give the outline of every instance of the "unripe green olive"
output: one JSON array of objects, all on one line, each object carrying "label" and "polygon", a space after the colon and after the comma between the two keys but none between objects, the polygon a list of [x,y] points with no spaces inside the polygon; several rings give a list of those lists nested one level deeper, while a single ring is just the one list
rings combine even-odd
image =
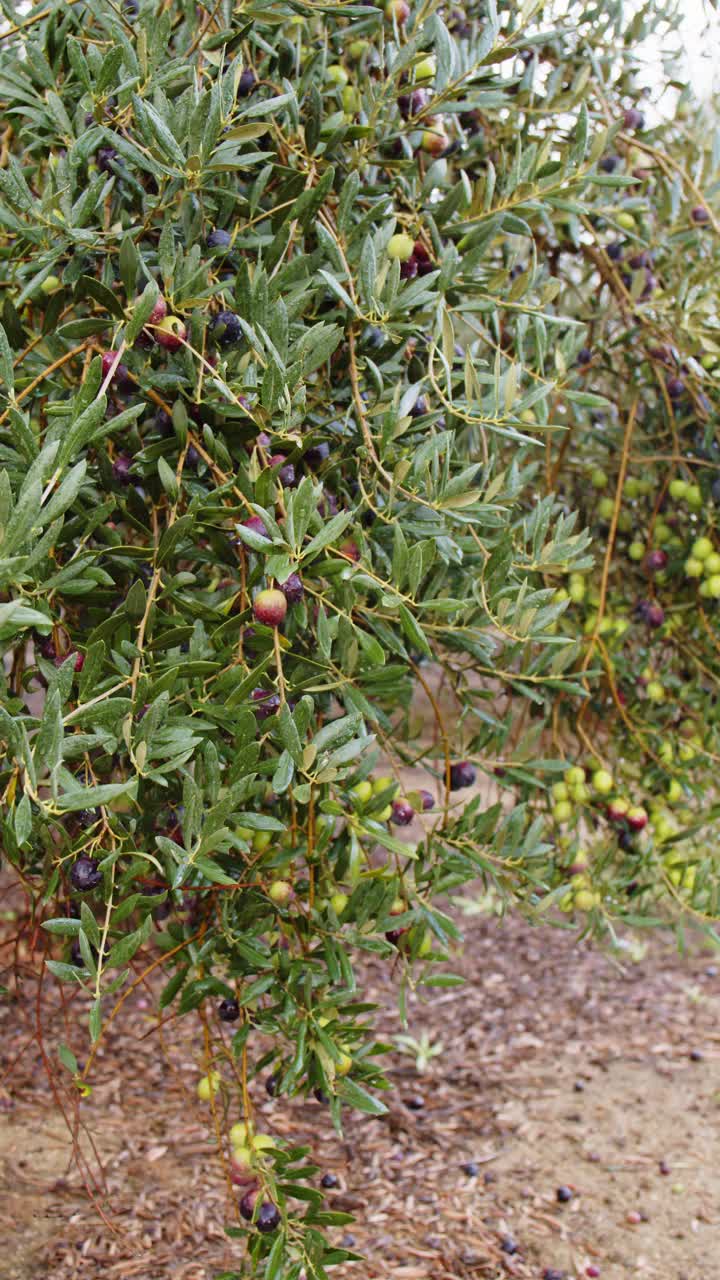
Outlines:
[{"label": "unripe green olive", "polygon": [[713,545],[711,540],[705,536],[701,536],[694,541],[691,550],[691,557],[697,560],[704,561],[713,553]]},{"label": "unripe green olive", "polygon": [[686,495],[686,499],[690,507],[694,509],[702,509],[703,501],[701,490],[698,485],[693,484],[688,486]]},{"label": "unripe green olive", "polygon": [[433,79],[436,75],[437,67],[436,58],[432,55],[428,55],[415,65],[414,72],[416,82],[428,81]]},{"label": "unripe green olive", "polygon": [[401,262],[409,261],[414,251],[414,241],[412,237],[406,233],[402,232],[392,236],[387,245],[387,253],[390,258],[399,260]]},{"label": "unripe green olive", "polygon": [[351,85],[346,85],[342,91],[341,97],[344,111],[348,114],[354,114],[360,109],[361,99],[358,89]]},{"label": "unripe green olive", "polygon": [[658,704],[663,702],[666,696],[664,687],[661,682],[655,680],[651,680],[646,687],[646,694],[649,701]]},{"label": "unripe green olive", "polygon": [[349,75],[346,69],[340,64],[330,64],[326,70],[326,79],[334,84],[344,86],[348,84],[349,79]]},{"label": "unripe green olive", "polygon": [[582,767],[576,765],[568,768],[565,772],[564,776],[566,783],[570,786],[576,786],[586,782],[586,772]]}]

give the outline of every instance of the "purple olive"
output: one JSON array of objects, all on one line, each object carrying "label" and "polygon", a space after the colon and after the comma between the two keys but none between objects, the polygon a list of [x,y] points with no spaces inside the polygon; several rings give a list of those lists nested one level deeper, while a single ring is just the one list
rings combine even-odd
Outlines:
[{"label": "purple olive", "polygon": [[647,573],[655,573],[664,570],[668,562],[668,553],[662,549],[658,548],[650,551],[646,556],[644,563]]},{"label": "purple olive", "polygon": [[271,1201],[266,1201],[262,1203],[255,1222],[258,1231],[263,1234],[268,1234],[274,1231],[280,1223],[280,1213],[277,1207]]},{"label": "purple olive", "polygon": [[450,789],[453,791],[465,788],[473,785],[476,780],[476,769],[469,761],[462,761],[452,765],[450,772]]},{"label": "purple olive", "polygon": [[225,310],[219,313],[211,322],[210,331],[214,342],[219,346],[225,348],[240,343],[243,338],[243,332],[239,317],[233,312]]},{"label": "purple olive", "polygon": [[210,249],[218,249],[222,250],[230,247],[232,238],[229,232],[220,228],[214,228],[208,235],[206,241],[206,246]]},{"label": "purple olive", "polygon": [[392,810],[391,821],[396,825],[404,826],[410,824],[415,816],[415,812],[410,804],[404,800],[395,800],[392,805]]},{"label": "purple olive", "polygon": [[624,112],[623,124],[625,129],[630,130],[643,130],[645,123],[644,115],[637,107],[631,107]]},{"label": "purple olive", "polygon": [[263,720],[275,714],[278,710],[280,706],[280,699],[278,694],[272,691],[268,691],[262,688],[255,688],[251,694],[251,700],[253,704],[253,709],[258,719]]},{"label": "purple olive", "polygon": [[81,855],[74,863],[70,872],[70,880],[73,887],[77,892],[86,892],[95,888],[102,882],[103,876],[98,866],[97,860],[86,855]]},{"label": "purple olive", "polygon": [[132,466],[132,460],[127,454],[120,454],[115,460],[112,467],[113,476],[117,483],[124,485],[129,485],[131,481],[130,473]]},{"label": "purple olive", "polygon": [[252,67],[247,67],[242,72],[239,78],[237,92],[240,97],[245,97],[250,95],[254,89],[257,83],[257,77],[255,72]]},{"label": "purple olive", "polygon": [[280,584],[280,589],[283,593],[290,604],[298,603],[303,599],[305,591],[302,580],[298,573],[291,573],[284,583]]}]

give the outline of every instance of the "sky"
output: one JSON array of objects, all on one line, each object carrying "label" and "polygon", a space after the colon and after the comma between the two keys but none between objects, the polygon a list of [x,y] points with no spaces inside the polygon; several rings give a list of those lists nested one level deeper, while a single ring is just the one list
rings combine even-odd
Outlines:
[{"label": "sky", "polygon": [[[683,24],[681,33],[683,72],[682,79],[686,74],[698,97],[708,97],[720,91],[720,13],[714,11],[707,0],[683,0]],[[665,78],[662,65],[663,43],[662,37],[649,37],[646,43],[647,57],[655,69],[655,81],[661,83]]]}]

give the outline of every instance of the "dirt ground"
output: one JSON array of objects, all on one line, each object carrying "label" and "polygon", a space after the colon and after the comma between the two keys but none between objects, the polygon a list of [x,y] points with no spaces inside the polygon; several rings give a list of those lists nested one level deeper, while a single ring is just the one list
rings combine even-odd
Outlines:
[{"label": "dirt ground", "polygon": [[[407,1280],[458,1280],[552,1275],[627,1280],[716,1280],[720,1273],[720,1167],[717,1138],[720,1116],[720,959],[700,948],[681,958],[668,943],[654,937],[645,954],[621,965],[557,930],[529,930],[522,922],[470,914],[464,946],[453,967],[466,975],[466,987],[417,993],[409,1000],[409,1034],[443,1049],[418,1073],[414,1055],[399,1052],[390,1062],[389,1115],[376,1120],[352,1118],[342,1141],[327,1132],[318,1103],[267,1099],[260,1080],[253,1089],[268,1132],[311,1143],[318,1164],[339,1178],[327,1201],[358,1216],[345,1236],[368,1261],[334,1270],[334,1276]],[[193,1015],[157,1036],[147,995],[139,990],[128,1002],[96,1065],[95,1088],[80,1111],[106,1169],[105,1223],[89,1202],[70,1156],[68,1133],[52,1102],[36,1043],[28,1046],[0,1088],[0,1274],[3,1280],[208,1280],[241,1266],[240,1246],[223,1235],[233,1213],[205,1110],[193,1095],[200,1054],[199,1029]],[[0,1064],[5,1071],[34,1031],[30,1000],[0,1004]],[[369,965],[369,987],[382,1006],[382,1032],[389,1041],[402,1032],[390,976],[382,962]],[[81,1148],[95,1168],[87,1135]],[[573,1194],[563,1203],[557,1197],[561,1186]]]}]

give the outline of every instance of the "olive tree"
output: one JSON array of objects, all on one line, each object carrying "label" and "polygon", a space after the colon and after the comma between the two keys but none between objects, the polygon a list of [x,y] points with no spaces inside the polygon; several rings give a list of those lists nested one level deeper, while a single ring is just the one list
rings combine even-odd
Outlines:
[{"label": "olive tree", "polygon": [[714,409],[717,145],[693,117],[646,129],[634,48],[646,30],[672,28],[675,7],[657,0],[628,29],[622,5],[502,5],[253,3],[50,3],[17,14],[8,2],[0,45],[2,327],[0,331],[1,814],[4,857],[46,939],[40,996],[68,983],[88,1015],[91,1046],[81,1070],[69,1045],[52,1045],[49,1057],[78,1096],[94,1080],[96,1047],[138,981],[155,977],[159,1009],[198,1016],[198,1092],[239,1196],[231,1233],[247,1238],[249,1274],[315,1276],[353,1255],[336,1245],[308,1155],[256,1131],[252,1096],[314,1094],[338,1127],[345,1107],[380,1115],[385,1084],[358,961],[371,952],[420,989],[454,984],[448,894],[477,879],[529,915],[606,935],[683,910],[712,918],[718,890],[695,818],[676,829],[652,797],[663,787],[703,802],[716,760],[714,690],[717,680]]}]

